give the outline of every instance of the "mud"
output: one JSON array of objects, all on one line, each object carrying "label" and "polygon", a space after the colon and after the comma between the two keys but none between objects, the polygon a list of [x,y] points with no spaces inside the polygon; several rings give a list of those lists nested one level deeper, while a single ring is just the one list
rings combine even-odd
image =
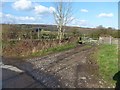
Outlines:
[{"label": "mud", "polygon": [[30,59],[22,60],[12,59],[3,58],[3,63],[5,64],[12,65],[22,70],[27,74],[33,78],[37,83],[38,81],[40,85],[45,88],[101,88],[99,87],[104,88],[102,87],[106,88],[107,87],[103,80],[99,77],[98,66],[95,62],[93,63],[89,63],[91,62],[89,59],[90,54],[95,50],[95,45],[93,45],[90,47],[86,47],[86,45],[80,45],[75,48],[71,50],[66,51],[54,54],[48,55],[43,57],[39,57]]}]

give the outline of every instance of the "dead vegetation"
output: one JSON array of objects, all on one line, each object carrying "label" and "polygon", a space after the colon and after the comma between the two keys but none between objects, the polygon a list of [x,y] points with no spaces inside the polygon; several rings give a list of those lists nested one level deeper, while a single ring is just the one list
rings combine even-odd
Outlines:
[{"label": "dead vegetation", "polygon": [[[22,57],[26,56],[30,56],[32,53],[39,52],[41,50],[45,50],[50,48],[58,46],[58,44],[59,40],[22,40],[24,41],[15,40],[17,41],[13,40],[14,41],[10,40],[12,41],[7,41],[3,42],[3,46],[2,50],[4,50],[2,52],[4,57],[15,57],[24,56]],[[76,38],[72,38],[68,40],[63,40],[62,42],[63,46],[64,44],[77,42],[77,39]]]}]

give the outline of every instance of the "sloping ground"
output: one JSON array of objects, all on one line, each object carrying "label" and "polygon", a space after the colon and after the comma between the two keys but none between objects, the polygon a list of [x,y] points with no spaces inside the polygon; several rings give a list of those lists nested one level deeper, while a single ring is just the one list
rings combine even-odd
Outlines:
[{"label": "sloping ground", "polygon": [[95,50],[95,46],[94,45],[92,46],[85,45],[81,45],[73,49],[68,51],[62,52],[55,54],[50,55],[43,57],[30,59],[24,60],[17,60],[3,59],[3,61],[5,64],[9,64],[15,66],[24,71],[35,80],[39,82],[41,86],[45,87],[51,87],[49,88],[57,87],[66,88],[64,87],[71,88],[95,88],[104,87],[108,87],[103,80],[99,78],[98,66],[95,62],[91,62],[89,59],[89,55]]}]

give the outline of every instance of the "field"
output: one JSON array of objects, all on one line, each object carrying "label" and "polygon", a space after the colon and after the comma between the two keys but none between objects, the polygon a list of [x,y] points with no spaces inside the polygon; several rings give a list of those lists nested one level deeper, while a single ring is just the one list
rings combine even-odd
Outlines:
[{"label": "field", "polygon": [[[95,43],[94,42],[88,43],[90,42],[86,42],[83,44],[79,44],[78,42],[80,37],[82,38],[81,42],[83,42],[85,37],[89,39],[98,40],[99,36],[102,35],[110,35],[116,38],[118,34],[117,31],[106,29],[99,29],[101,30],[90,28],[65,27],[70,31],[66,31],[65,34],[64,39],[63,37],[60,44],[57,38],[57,34],[55,26],[41,26],[42,30],[40,33],[39,32],[33,29],[37,26],[33,25],[27,25],[32,27],[29,28],[24,26],[27,26],[25,25],[13,25],[10,29],[7,25],[3,25],[2,40],[2,49],[3,63],[6,64],[17,67],[23,71],[33,79],[41,85],[42,82],[44,88],[45,87],[55,87],[74,88],[72,87],[81,88],[102,88],[115,87],[115,81],[112,79],[114,75],[118,70],[118,52],[117,47],[116,45],[100,44],[99,42]],[[13,78],[14,81],[17,78]],[[53,27],[55,29],[52,31]],[[113,33],[112,35],[110,34]]]}]

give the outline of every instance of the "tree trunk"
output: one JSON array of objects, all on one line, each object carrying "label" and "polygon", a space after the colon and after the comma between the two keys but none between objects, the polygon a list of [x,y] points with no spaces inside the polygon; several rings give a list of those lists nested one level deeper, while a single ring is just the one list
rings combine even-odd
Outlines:
[{"label": "tree trunk", "polygon": [[60,26],[59,29],[59,43],[61,46],[62,36],[62,26]]}]

